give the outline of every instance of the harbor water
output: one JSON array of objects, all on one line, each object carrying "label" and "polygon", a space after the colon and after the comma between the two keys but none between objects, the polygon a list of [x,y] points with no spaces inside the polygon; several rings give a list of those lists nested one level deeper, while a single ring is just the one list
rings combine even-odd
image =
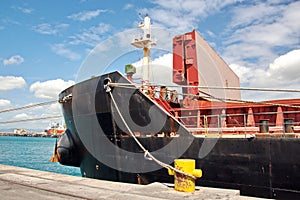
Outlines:
[{"label": "harbor water", "polygon": [[53,163],[49,161],[54,151],[55,141],[56,143],[56,138],[31,137],[24,137],[4,136],[0,136],[0,164],[2,164],[33,169],[52,172],[71,175],[76,176],[81,176],[80,170],[79,168],[60,165],[59,163]]}]

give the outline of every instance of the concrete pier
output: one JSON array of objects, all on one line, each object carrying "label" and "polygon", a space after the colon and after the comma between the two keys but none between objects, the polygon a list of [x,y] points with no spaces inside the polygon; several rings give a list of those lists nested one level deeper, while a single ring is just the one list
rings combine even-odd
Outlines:
[{"label": "concrete pier", "polygon": [[66,175],[59,174],[16,167],[3,165],[0,164],[0,195],[1,199],[15,200],[22,199],[41,199],[45,200],[60,199],[112,199],[125,200],[129,199],[134,200],[140,199],[145,200],[171,199],[173,200],[186,199],[259,199],[257,198],[239,196],[240,195],[238,190],[232,190],[212,188],[203,187],[197,188],[195,192],[189,193],[178,192],[165,184],[159,183],[155,183],[147,185],[128,184],[124,183],[105,181]]}]

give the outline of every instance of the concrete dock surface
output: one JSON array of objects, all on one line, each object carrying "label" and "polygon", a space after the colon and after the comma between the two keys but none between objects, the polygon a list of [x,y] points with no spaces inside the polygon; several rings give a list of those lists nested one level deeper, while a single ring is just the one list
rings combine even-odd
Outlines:
[{"label": "concrete dock surface", "polygon": [[54,200],[65,199],[94,199],[139,200],[137,199],[148,200],[170,199],[174,200],[189,199],[243,199],[241,200],[250,199],[260,199],[251,197],[241,196],[238,190],[233,190],[213,188],[204,187],[196,188],[196,191],[192,193],[185,193],[176,191],[172,188],[162,183],[155,183],[147,185],[143,185],[131,184],[98,180],[54,173],[4,165],[0,165],[0,198],[5,200],[32,199]]}]

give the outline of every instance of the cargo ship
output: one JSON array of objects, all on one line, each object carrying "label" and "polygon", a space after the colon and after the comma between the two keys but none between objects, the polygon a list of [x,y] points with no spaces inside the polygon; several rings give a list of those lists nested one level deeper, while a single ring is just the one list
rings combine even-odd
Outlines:
[{"label": "cargo ship", "polygon": [[[146,16],[144,20],[139,26],[143,32],[142,36],[132,41],[131,45],[144,50],[142,80],[139,84],[134,83],[135,66],[126,64],[125,75],[117,71],[94,77],[76,84],[62,91],[59,96],[67,129],[57,143],[55,150],[55,154],[61,164],[80,167],[82,176],[98,179],[141,184],[146,184],[154,182],[163,182],[172,183],[174,178],[167,173],[166,166],[172,166],[174,159],[183,158],[196,160],[196,168],[203,170],[203,176],[196,180],[196,185],[205,186],[239,189],[242,195],[271,198],[300,198],[300,141],[299,137],[300,129],[300,99],[294,99],[272,100],[260,102],[241,100],[241,90],[246,89],[240,87],[239,78],[196,30],[173,37],[173,76],[173,82],[178,86],[173,89],[165,85],[154,84],[149,81],[150,67],[150,50],[156,43],[151,34],[150,17]],[[248,90],[259,90],[253,88]]]}]

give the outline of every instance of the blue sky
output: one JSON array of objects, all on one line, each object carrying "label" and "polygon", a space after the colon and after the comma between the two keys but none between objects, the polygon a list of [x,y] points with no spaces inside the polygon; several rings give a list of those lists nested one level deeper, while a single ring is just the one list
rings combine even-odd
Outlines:
[{"label": "blue sky", "polygon": [[[123,33],[136,27],[140,20],[137,13],[149,14],[155,27],[171,30],[177,33],[183,33],[196,29],[224,59],[240,77],[242,86],[256,87],[299,88],[300,84],[300,1],[274,0],[267,1],[219,0],[157,0],[151,1],[129,0],[124,1],[118,0],[109,1],[91,0],[75,0],[71,1],[45,0],[41,1],[31,0],[24,1],[18,0],[2,0],[0,4],[0,110],[12,107],[16,107],[56,99],[59,91],[75,83],[77,75],[90,52],[100,43],[103,48],[108,48],[110,38],[119,33]],[[56,104],[33,109],[0,114],[0,121],[21,119],[60,114],[59,105]],[[0,127],[9,127],[42,128],[47,126],[49,120],[36,122],[0,125]],[[244,94],[243,98],[261,99],[255,94]],[[281,98],[283,94],[271,94],[268,98]],[[297,93],[283,97],[300,97]],[[137,53],[136,61],[140,60],[141,54]],[[135,53],[130,52],[130,63]]]}]

